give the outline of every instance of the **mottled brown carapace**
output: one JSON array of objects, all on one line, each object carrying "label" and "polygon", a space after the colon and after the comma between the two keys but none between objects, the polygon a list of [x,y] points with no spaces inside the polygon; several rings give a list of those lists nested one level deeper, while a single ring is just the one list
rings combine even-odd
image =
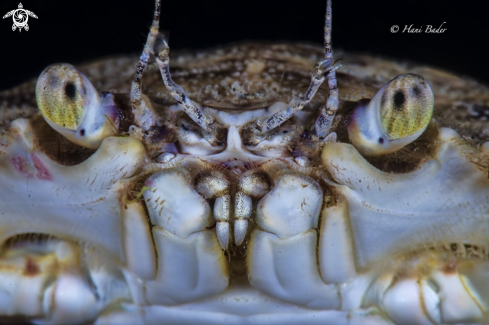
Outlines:
[{"label": "mottled brown carapace", "polygon": [[[194,52],[171,52],[171,70],[173,79],[185,89],[189,97],[202,105],[224,110],[246,110],[266,107],[277,101],[287,101],[308,89],[312,67],[323,57],[323,47],[309,44],[244,43]],[[461,131],[461,134],[480,143],[489,140],[488,120],[489,116],[489,88],[467,77],[461,77],[413,63],[390,61],[375,57],[358,54],[350,54],[337,51],[342,60],[344,67],[337,71],[340,105],[366,98],[371,98],[382,85],[402,73],[417,73],[429,81],[435,96],[435,109],[434,116],[441,126],[449,126]],[[99,91],[121,94],[128,94],[137,58],[124,56],[107,59],[80,66],[79,70],[87,76]],[[22,116],[27,117],[38,113],[35,97],[35,79],[16,88],[0,93],[0,122],[3,128],[12,120]],[[145,73],[143,81],[143,93],[151,99],[156,107],[173,105],[177,103],[166,91],[159,72],[156,66],[151,65]],[[304,109],[313,110],[324,103],[328,88],[324,83],[313,100]]]}]

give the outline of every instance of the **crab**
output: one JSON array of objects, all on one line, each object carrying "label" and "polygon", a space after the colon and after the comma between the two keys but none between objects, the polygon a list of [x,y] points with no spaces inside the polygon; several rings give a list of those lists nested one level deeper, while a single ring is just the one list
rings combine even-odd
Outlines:
[{"label": "crab", "polygon": [[[331,0],[326,3],[324,47],[302,44],[245,43],[190,53],[170,53],[168,42],[159,32],[160,0],[156,0],[153,22],[141,57],[119,57],[80,66],[57,63],[46,68],[36,80],[1,93],[0,186],[0,315],[3,321],[25,321],[41,324],[252,324],[449,324],[486,323],[489,298],[487,287],[488,268],[489,146],[486,141],[487,122],[470,119],[485,114],[489,89],[471,80],[422,66],[401,64],[367,56],[342,54],[342,61],[335,60],[331,45]],[[119,78],[107,78],[106,71],[119,70]]]}]

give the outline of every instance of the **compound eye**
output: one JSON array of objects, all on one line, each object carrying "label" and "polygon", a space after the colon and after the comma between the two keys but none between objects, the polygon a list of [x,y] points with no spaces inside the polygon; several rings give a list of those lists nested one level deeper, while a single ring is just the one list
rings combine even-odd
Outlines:
[{"label": "compound eye", "polygon": [[38,106],[45,120],[57,131],[75,143],[93,149],[97,149],[103,139],[117,132],[119,122],[118,111],[111,100],[106,98],[102,99],[97,91],[86,77],[71,65],[67,64],[56,64],[48,67],[41,73],[36,86],[36,98]]},{"label": "compound eye", "polygon": [[70,65],[63,64],[61,65],[53,65],[46,68],[39,77],[36,89],[36,99],[40,110],[45,119],[63,128],[74,131],[78,128],[80,124],[89,103],[89,98],[86,99],[87,91],[83,78],[80,72]]},{"label": "compound eye", "polygon": [[430,86],[423,77],[413,74],[402,74],[385,85],[381,89],[368,104],[360,102],[348,122],[348,130],[350,139],[355,147],[362,153],[366,155],[379,155],[397,151],[418,138],[427,127],[432,117],[434,106],[434,96]]},{"label": "compound eye", "polygon": [[420,76],[412,74],[406,74],[398,77],[391,81],[385,88],[382,93],[380,104],[380,118],[382,127],[387,137],[391,140],[406,138],[418,133],[423,132],[430,120],[433,112],[434,102],[434,98],[432,90],[425,80]]}]

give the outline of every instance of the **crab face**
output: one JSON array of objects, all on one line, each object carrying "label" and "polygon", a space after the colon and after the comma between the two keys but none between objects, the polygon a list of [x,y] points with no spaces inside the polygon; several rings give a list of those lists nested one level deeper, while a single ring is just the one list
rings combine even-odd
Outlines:
[{"label": "crab face", "polygon": [[[21,317],[35,323],[157,324],[246,324],[250,323],[293,324],[429,324],[484,323],[489,302],[488,278],[488,152],[483,123],[457,123],[468,117],[462,106],[477,107],[489,97],[488,87],[425,67],[402,65],[365,56],[343,54],[343,70],[317,46],[249,43],[172,56],[170,77],[168,49],[154,22],[142,58],[122,57],[77,67],[62,63],[48,67],[37,80],[12,91],[0,93],[2,129],[0,151],[0,316]],[[26,99],[20,115],[12,94],[21,91]],[[105,67],[116,67],[120,77],[109,79],[102,73]],[[142,75],[148,60],[157,62]]]}]

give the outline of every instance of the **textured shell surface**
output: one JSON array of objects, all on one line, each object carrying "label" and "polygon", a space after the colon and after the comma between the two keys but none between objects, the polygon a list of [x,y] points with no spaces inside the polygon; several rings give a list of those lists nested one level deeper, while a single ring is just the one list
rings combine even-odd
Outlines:
[{"label": "textured shell surface", "polygon": [[[320,43],[332,13],[325,15],[325,3],[313,2],[315,14],[303,18],[297,13],[300,22],[318,19],[316,36],[299,36],[303,41],[243,41],[217,46],[197,40],[192,49],[175,49],[171,46],[178,34],[167,35],[165,21],[172,14],[162,1],[161,30],[154,19],[142,54],[110,56],[85,63],[47,63],[40,76],[0,92],[0,323],[69,324],[487,324],[489,304],[489,88],[475,79],[423,64],[334,49],[334,58]],[[334,29],[345,5],[333,3],[333,44],[336,40]],[[40,17],[29,28],[33,34],[43,20],[42,10],[23,3]],[[408,21],[389,21],[381,26],[389,32],[392,25],[406,25]],[[148,24],[153,2],[146,5]],[[280,24],[268,13],[269,24]]]}]

